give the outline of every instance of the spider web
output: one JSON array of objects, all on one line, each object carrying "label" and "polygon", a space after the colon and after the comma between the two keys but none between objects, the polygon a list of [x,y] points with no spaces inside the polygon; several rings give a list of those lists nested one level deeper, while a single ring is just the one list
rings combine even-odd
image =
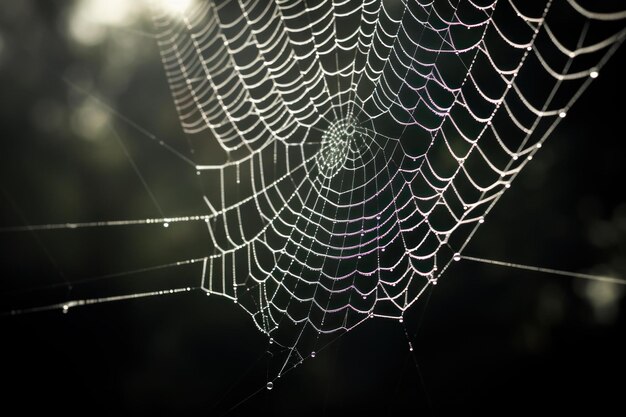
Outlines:
[{"label": "spider web", "polygon": [[372,316],[402,320],[404,313],[430,285],[435,285],[451,262],[461,259],[464,248],[496,202],[541,146],[623,40],[625,11],[592,12],[573,0],[538,2],[408,1],[319,1],[259,2],[232,1],[196,2],[177,13],[156,6],[154,19],[163,63],[182,126],[195,143],[215,140],[228,156],[224,164],[196,166],[205,183],[206,224],[214,252],[203,260],[203,290],[232,299],[251,315],[257,327],[288,352],[279,374],[311,354],[320,335],[349,330]]},{"label": "spider web", "polygon": [[[163,142],[158,142],[195,169],[204,188],[205,215],[6,228],[1,231],[60,229],[139,224],[198,223],[211,242],[202,257],[144,269],[139,272],[192,264],[202,266],[200,288],[208,295],[225,296],[244,309],[282,357],[278,377],[324,346],[324,339],[349,331],[369,318],[379,317],[402,321],[405,312],[439,279],[451,263],[464,257],[464,249],[498,200],[538,150],[623,41],[625,12],[607,3],[597,13],[572,0],[531,2],[513,1],[275,1],[191,1],[175,10],[165,1],[154,1],[154,22],[162,60],[181,124],[188,137],[192,160]],[[66,312],[73,306],[191,291],[193,286],[77,300],[13,311],[17,313],[58,308]],[[216,146],[223,150],[225,162],[213,154]]]}]

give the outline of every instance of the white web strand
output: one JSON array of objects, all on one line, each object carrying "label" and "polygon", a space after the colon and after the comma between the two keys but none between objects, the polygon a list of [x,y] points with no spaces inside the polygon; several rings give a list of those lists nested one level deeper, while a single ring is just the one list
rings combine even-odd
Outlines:
[{"label": "white web strand", "polygon": [[[197,170],[205,184],[206,213],[195,216],[3,228],[3,232],[142,224],[201,223],[210,237],[213,252],[202,259],[202,290],[232,299],[252,316],[258,328],[290,351],[281,373],[307,355],[301,351],[323,334],[350,330],[371,316],[399,319],[460,255],[491,209],[535,154],[625,38],[624,11],[596,13],[571,0],[534,2],[508,0],[490,1],[295,1],[258,2],[241,0],[197,1],[175,11],[155,1],[154,21],[162,60],[182,127],[193,142],[210,141],[227,155],[223,164],[197,163],[169,149]],[[566,29],[551,16],[567,15]]]},{"label": "white web strand", "polygon": [[538,267],[513,263],[466,256],[461,256],[459,260],[463,259],[475,262],[483,263],[491,265],[505,266],[505,267],[545,273],[589,280],[621,285],[626,285],[626,280],[618,278],[605,276],[594,275],[590,274],[576,273],[549,268]]}]

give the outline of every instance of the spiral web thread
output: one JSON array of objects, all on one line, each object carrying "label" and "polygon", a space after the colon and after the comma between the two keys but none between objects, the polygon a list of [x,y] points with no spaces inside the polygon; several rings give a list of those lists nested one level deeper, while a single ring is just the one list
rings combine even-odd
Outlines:
[{"label": "spiral web thread", "polygon": [[259,329],[289,351],[288,363],[308,357],[320,335],[352,329],[370,316],[402,320],[403,314],[461,253],[487,214],[594,78],[625,37],[625,11],[592,11],[572,0],[537,2],[513,1],[299,1],[288,0],[272,2],[240,1],[196,1],[177,14],[156,5],[154,18],[162,59],[182,126],[193,143],[216,142],[227,155],[225,164],[196,166],[206,185],[207,225],[214,251],[203,260],[203,290],[232,299],[251,315]]}]

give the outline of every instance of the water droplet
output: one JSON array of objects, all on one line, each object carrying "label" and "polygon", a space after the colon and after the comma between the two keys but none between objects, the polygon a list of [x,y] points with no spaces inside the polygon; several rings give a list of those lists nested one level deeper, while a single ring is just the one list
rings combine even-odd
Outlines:
[{"label": "water droplet", "polygon": [[568,114],[564,111],[560,111],[562,112],[559,112],[559,117],[561,118],[565,118],[567,115]]},{"label": "water droplet", "polygon": [[459,253],[455,253],[453,257],[453,260],[456,261],[460,261],[461,259],[461,255]]},{"label": "water droplet", "polygon": [[266,386],[267,390],[272,390],[274,385],[272,381],[268,381],[270,382],[267,382]]},{"label": "water droplet", "polygon": [[169,223],[165,222],[163,223],[163,227],[167,228],[168,226],[169,228]]},{"label": "water droplet", "polygon": [[270,338],[269,340],[269,344],[273,344],[274,342],[273,338]]},{"label": "water droplet", "polygon": [[66,304],[62,306],[62,312],[63,314],[67,314],[69,309],[69,305]]},{"label": "water droplet", "polygon": [[317,352],[313,351],[310,356],[313,358],[315,358],[316,357],[316,353]]},{"label": "water droplet", "polygon": [[599,76],[599,72],[597,70],[593,69],[592,69],[590,73],[590,77],[594,79],[598,77]]},{"label": "water droplet", "polygon": [[483,224],[485,220],[483,219],[485,218],[481,217],[479,219],[479,223],[482,224]]}]

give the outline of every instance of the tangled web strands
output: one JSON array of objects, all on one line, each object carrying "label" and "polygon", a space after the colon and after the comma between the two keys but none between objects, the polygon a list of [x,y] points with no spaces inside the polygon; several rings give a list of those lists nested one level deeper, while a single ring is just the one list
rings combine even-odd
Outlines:
[{"label": "tangled web strands", "polygon": [[304,342],[322,334],[348,330],[371,316],[399,318],[459,255],[484,218],[539,148],[623,40],[625,11],[591,11],[577,1],[419,1],[286,0],[273,2],[233,1],[197,1],[177,13],[155,7],[155,21],[162,58],[182,126],[199,149],[207,141],[216,141],[226,154],[225,164],[197,166],[206,185],[207,229],[213,245],[204,262],[203,289],[232,299],[250,314],[259,328],[302,359]]}]

